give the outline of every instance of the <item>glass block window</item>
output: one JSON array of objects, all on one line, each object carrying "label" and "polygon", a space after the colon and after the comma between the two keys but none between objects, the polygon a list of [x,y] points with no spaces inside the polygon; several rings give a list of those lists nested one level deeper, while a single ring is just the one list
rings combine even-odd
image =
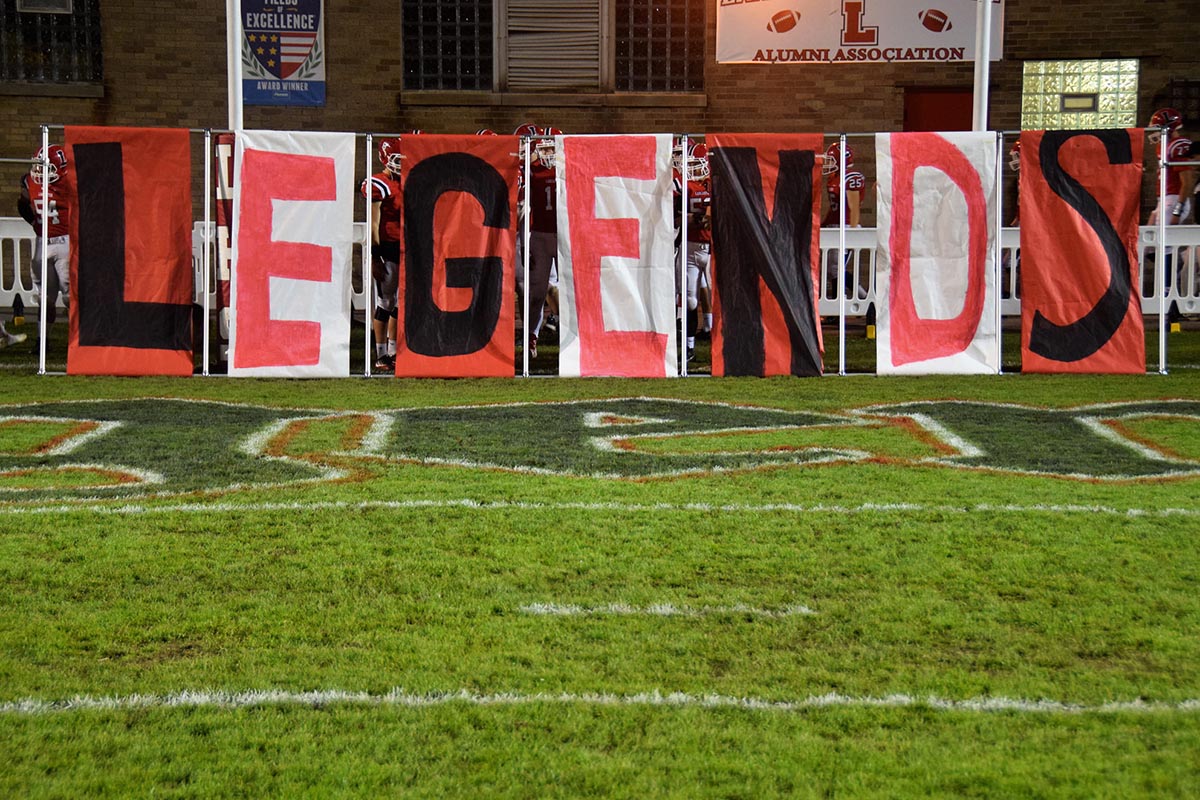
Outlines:
[{"label": "glass block window", "polygon": [[705,31],[704,0],[674,0],[648,3],[643,0],[615,0],[615,87],[617,91],[642,92],[687,92],[703,90]]},{"label": "glass block window", "polygon": [[1029,61],[1024,64],[1021,123],[1022,129],[1042,130],[1126,128],[1138,126],[1137,106],[1139,63],[1137,59],[1098,59],[1073,61]]},{"label": "glass block window", "polygon": [[103,78],[99,0],[74,0],[70,3],[19,3],[15,0],[0,0],[0,80],[27,83],[100,83]]},{"label": "glass block window", "polygon": [[572,0],[401,0],[405,90],[694,92],[703,90],[706,6],[710,0]]},{"label": "glass block window", "polygon": [[493,88],[494,36],[493,0],[403,0],[402,9],[404,84],[408,89],[489,91]]}]

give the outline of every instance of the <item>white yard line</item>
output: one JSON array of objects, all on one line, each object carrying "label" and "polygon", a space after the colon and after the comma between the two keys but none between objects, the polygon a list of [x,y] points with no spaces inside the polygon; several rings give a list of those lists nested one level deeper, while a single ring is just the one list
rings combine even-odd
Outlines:
[{"label": "white yard line", "polygon": [[1104,714],[1123,713],[1192,714],[1200,712],[1200,698],[1173,702],[1149,702],[1138,699],[1094,704],[1045,699],[1028,699],[986,696],[955,700],[941,697],[900,694],[881,696],[857,696],[832,693],[791,700],[699,694],[653,692],[633,694],[582,693],[503,693],[483,694],[465,690],[415,694],[398,688],[384,694],[332,690],[300,692],[277,690],[229,692],[211,690],[185,691],[166,695],[78,696],[57,700],[31,698],[0,702],[0,715],[29,716],[82,711],[114,711],[144,709],[201,708],[234,709],[270,706],[297,706],[318,708],[333,705],[405,708],[419,708],[456,704],[480,706],[519,706],[539,704],[628,707],[730,708],[756,712],[786,713],[829,708],[914,708],[938,711],[972,713]]},{"label": "white yard line", "polygon": [[520,606],[518,610],[525,614],[540,616],[631,616],[696,618],[710,616],[745,615],[768,618],[781,618],[793,616],[815,615],[815,611],[803,605],[789,605],[778,608],[761,608],[738,604],[730,606],[704,606],[699,608],[669,604],[654,604],[647,606],[633,606],[622,603],[607,604],[596,606],[585,606],[551,603],[534,603]]},{"label": "white yard line", "polygon": [[98,515],[199,514],[298,511],[390,510],[453,509],[457,508],[481,511],[547,511],[709,513],[771,513],[845,515],[849,516],[874,513],[999,514],[1080,514],[1137,518],[1200,517],[1200,507],[1118,508],[1109,506],[1058,504],[979,504],[949,505],[914,503],[869,503],[853,505],[823,504],[757,504],[578,502],[530,502],[461,498],[421,500],[254,502],[236,503],[224,502],[200,503],[93,505],[99,498],[88,498],[78,502],[47,505],[0,505],[0,516],[76,513]]}]

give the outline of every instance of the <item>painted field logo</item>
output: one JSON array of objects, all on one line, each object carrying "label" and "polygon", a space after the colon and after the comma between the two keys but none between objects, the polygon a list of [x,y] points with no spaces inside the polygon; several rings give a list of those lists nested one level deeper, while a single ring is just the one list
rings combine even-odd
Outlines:
[{"label": "painted field logo", "polygon": [[220,491],[337,479],[355,473],[365,478],[392,463],[421,463],[544,475],[620,479],[672,478],[775,467],[862,462],[892,465],[929,465],[1090,480],[1147,480],[1200,475],[1200,402],[1179,400],[1114,404],[1057,410],[1004,404],[944,401],[869,407],[838,415],[653,398],[623,398],[580,401],[407,409],[373,412],[281,409],[190,400],[150,399],[29,404],[0,408],[0,500],[20,501]]},{"label": "painted field logo", "polygon": [[99,498],[156,492],[179,493],[332,478],[339,474],[326,467],[298,460],[274,458],[255,447],[255,436],[284,420],[312,416],[306,412],[182,400],[142,399],[138,400],[46,403],[3,407],[0,412],[0,499],[36,499],[85,496]]}]

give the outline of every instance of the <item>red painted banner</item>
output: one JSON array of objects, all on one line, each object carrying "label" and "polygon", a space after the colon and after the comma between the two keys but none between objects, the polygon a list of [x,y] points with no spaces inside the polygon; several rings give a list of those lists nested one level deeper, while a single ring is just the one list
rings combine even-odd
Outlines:
[{"label": "red painted banner", "polygon": [[817,307],[820,276],[819,229],[821,174],[817,155],[823,152],[823,140],[820,134],[718,134],[708,136],[713,186],[713,249],[711,265],[714,287],[714,329],[712,335],[712,375],[786,375],[811,376],[823,374],[823,344]]},{"label": "red painted banner", "polygon": [[67,370],[69,374],[150,375],[189,375],[193,373],[191,230],[192,223],[190,142],[188,130],[105,127],[66,127],[66,150],[76,177],[78,212],[71,221],[70,318]]},{"label": "red painted banner", "polygon": [[1022,296],[1022,372],[1144,373],[1146,366],[1143,322],[1138,294],[1137,244],[1143,150],[1141,130],[1101,130],[1097,131],[1028,131],[1021,134],[1020,191]]},{"label": "red painted banner", "polygon": [[560,316],[560,375],[574,376],[669,377],[677,374],[675,307],[674,229],[672,225],[671,138],[662,134],[631,136],[563,136],[559,164],[558,249]]},{"label": "red painted banner", "polygon": [[395,375],[410,377],[510,377],[514,376],[516,198],[519,169],[519,139],[508,136],[423,135],[402,137],[403,167],[404,247],[400,266]]},{"label": "red painted banner", "polygon": [[881,300],[878,309],[877,371],[882,374],[993,373],[1000,369],[994,273],[994,184],[996,152],[995,134],[984,132],[877,134],[877,167],[879,176],[877,285]]}]

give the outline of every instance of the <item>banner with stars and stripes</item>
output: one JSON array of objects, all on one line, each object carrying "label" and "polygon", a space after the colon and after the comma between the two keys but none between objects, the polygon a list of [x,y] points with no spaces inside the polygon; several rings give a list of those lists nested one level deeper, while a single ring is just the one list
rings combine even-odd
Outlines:
[{"label": "banner with stars and stripes", "polygon": [[243,101],[248,105],[322,106],[325,102],[325,65],[323,0],[241,0]]}]

